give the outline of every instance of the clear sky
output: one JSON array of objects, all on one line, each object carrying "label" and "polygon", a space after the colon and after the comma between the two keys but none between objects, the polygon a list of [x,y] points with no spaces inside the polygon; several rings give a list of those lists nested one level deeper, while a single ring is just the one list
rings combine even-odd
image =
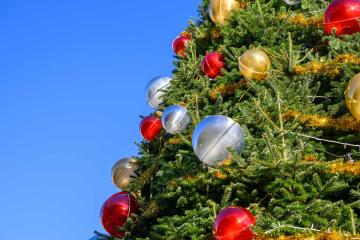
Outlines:
[{"label": "clear sky", "polygon": [[137,154],[137,148],[132,142],[141,140],[138,128],[140,114],[146,115],[151,112],[144,99],[144,88],[148,80],[157,75],[171,75],[173,58],[171,42],[186,26],[191,16],[196,16],[199,0],[115,0],[64,0],[60,1],[42,0],[0,0],[0,195],[0,240],[86,240],[92,237],[93,230],[102,230],[99,221],[99,213],[102,203],[117,189],[111,184],[110,171],[113,163],[120,158]]}]

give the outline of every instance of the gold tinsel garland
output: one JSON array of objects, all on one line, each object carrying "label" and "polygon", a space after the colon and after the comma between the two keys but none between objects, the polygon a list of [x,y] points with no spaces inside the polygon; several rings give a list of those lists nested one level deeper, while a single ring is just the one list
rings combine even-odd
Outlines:
[{"label": "gold tinsel garland", "polygon": [[308,155],[304,157],[303,162],[320,164],[326,166],[327,168],[327,172],[331,173],[336,174],[336,173],[341,174],[360,175],[360,161],[346,161],[345,159],[341,158],[335,160],[330,162],[324,162],[320,161],[313,155]]},{"label": "gold tinsel garland", "polygon": [[285,14],[281,14],[277,17],[281,20],[286,20],[291,23],[298,26],[307,27],[313,27],[322,28],[323,24],[323,17],[322,15],[316,16],[311,16],[307,17],[303,14],[299,14],[293,15],[290,16],[284,13]]},{"label": "gold tinsel garland", "polygon": [[339,232],[324,232],[314,235],[303,234],[303,235],[283,236],[277,238],[273,238],[264,236],[256,236],[252,239],[254,240],[355,240],[359,240],[360,239],[360,235],[352,235],[346,234]]},{"label": "gold tinsel garland", "polygon": [[337,161],[339,162],[334,162],[329,164],[329,172],[332,173],[347,174],[356,175],[360,175],[360,161],[354,162],[349,162]]},{"label": "gold tinsel garland", "polygon": [[289,121],[294,119],[303,124],[310,127],[329,128],[330,128],[342,131],[360,131],[360,121],[358,121],[353,117],[350,115],[345,115],[338,118],[334,118],[326,116],[322,116],[317,114],[312,115],[310,114],[302,114],[299,112],[291,110],[287,110],[283,115],[284,122],[285,121]]},{"label": "gold tinsel garland", "polygon": [[317,162],[318,160],[316,156],[312,155],[308,155],[304,157],[303,162]]},{"label": "gold tinsel garland", "polygon": [[210,99],[214,101],[216,101],[218,97],[218,93],[219,94],[224,97],[227,96],[229,96],[235,94],[236,90],[242,87],[248,88],[248,83],[246,80],[242,80],[242,81],[236,83],[226,84],[221,84],[212,89],[210,93]]},{"label": "gold tinsel garland", "polygon": [[322,63],[316,60],[314,60],[302,66],[298,65],[294,66],[293,69],[294,73],[298,75],[313,74],[320,74],[320,73],[333,77],[337,76],[340,74],[340,70],[335,64],[331,63]]},{"label": "gold tinsel garland", "polygon": [[360,65],[360,58],[355,55],[351,54],[343,54],[338,56],[333,60],[329,62],[322,62],[318,60],[314,60],[304,65],[297,65],[293,67],[293,69],[294,73],[299,75],[310,74],[323,74],[334,77],[339,75],[341,73],[341,69],[339,65],[345,63],[351,63],[355,65]]}]

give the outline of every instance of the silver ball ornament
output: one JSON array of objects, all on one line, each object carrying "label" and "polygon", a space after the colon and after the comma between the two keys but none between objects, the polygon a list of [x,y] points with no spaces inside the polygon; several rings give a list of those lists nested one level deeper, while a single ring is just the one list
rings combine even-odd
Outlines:
[{"label": "silver ball ornament", "polygon": [[113,184],[119,188],[119,189],[123,189],[126,188],[131,181],[131,176],[134,175],[135,171],[137,170],[137,166],[135,165],[136,161],[136,159],[132,158],[123,158],[115,163],[113,167],[111,172]]},{"label": "silver ball ornament", "polygon": [[167,107],[162,114],[162,124],[167,133],[175,134],[179,133],[185,130],[190,123],[191,119],[186,108],[182,106],[178,105],[174,105]]},{"label": "silver ball ornament", "polygon": [[163,102],[163,98],[164,92],[170,85],[170,83],[172,79],[168,77],[156,77],[149,81],[147,85],[145,90],[147,103],[148,103],[152,108],[157,109],[160,107]]},{"label": "silver ball ornament", "polygon": [[202,120],[196,127],[193,133],[192,138],[192,143],[194,151],[198,158],[204,163],[210,166],[218,165],[220,163],[229,155],[228,149],[230,148],[239,153],[242,153],[245,143],[243,130],[239,124],[232,119],[228,117],[220,115],[211,115]]}]

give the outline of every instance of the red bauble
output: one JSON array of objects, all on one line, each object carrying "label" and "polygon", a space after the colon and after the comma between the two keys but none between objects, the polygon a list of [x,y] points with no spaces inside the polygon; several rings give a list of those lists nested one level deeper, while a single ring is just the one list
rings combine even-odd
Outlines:
[{"label": "red bauble", "polygon": [[123,227],[127,220],[130,215],[138,210],[138,206],[135,200],[129,193],[125,192],[121,192],[114,194],[109,198],[105,202],[102,207],[100,215],[102,225],[107,232],[112,236],[121,238],[124,237],[125,232],[119,232],[118,227]]},{"label": "red bauble", "polygon": [[160,132],[161,132],[162,126],[161,120],[159,118],[152,116],[148,116],[144,118],[143,119],[140,124],[140,131],[144,139],[148,141],[153,141]]},{"label": "red bauble", "polygon": [[355,33],[360,31],[360,27],[358,21],[360,17],[360,0],[334,0],[328,7],[325,12],[324,21],[324,29],[327,34],[332,34],[332,29],[336,29],[336,35],[351,34]]},{"label": "red bauble", "polygon": [[224,59],[221,53],[215,52],[211,52],[213,53],[207,53],[205,56],[201,66],[203,72],[210,78],[215,78],[221,74],[221,69],[225,66]]},{"label": "red bauble", "polygon": [[191,35],[188,33],[184,32],[173,41],[172,44],[173,51],[177,54],[183,57],[185,56],[185,52],[184,51],[187,44],[191,39]]},{"label": "red bauble", "polygon": [[251,225],[255,224],[256,220],[255,216],[252,215],[247,209],[239,207],[227,207],[220,212],[216,219],[214,226],[216,240],[250,240],[254,235],[250,228]]}]

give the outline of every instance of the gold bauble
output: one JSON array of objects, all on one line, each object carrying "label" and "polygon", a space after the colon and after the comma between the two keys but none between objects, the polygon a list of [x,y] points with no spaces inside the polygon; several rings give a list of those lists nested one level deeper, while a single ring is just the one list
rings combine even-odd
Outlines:
[{"label": "gold bauble", "polygon": [[210,0],[209,7],[209,14],[211,19],[214,23],[221,24],[225,24],[231,15],[232,11],[238,9],[239,9],[240,5],[238,1],[236,0]]},{"label": "gold bauble", "polygon": [[249,80],[251,79],[258,80],[266,78],[271,65],[270,60],[267,54],[261,50],[257,49],[252,49],[247,51],[240,56],[238,60],[239,62],[239,68],[241,73],[245,78]]},{"label": "gold bauble", "polygon": [[355,75],[350,81],[345,91],[345,101],[348,108],[351,113],[356,119],[360,121],[360,73],[356,75]]},{"label": "gold bauble", "polygon": [[115,163],[112,169],[112,180],[115,186],[116,186],[122,190],[126,188],[131,181],[131,177],[135,172],[137,168],[138,167],[134,164],[136,163],[136,159],[132,158],[123,158]]}]

